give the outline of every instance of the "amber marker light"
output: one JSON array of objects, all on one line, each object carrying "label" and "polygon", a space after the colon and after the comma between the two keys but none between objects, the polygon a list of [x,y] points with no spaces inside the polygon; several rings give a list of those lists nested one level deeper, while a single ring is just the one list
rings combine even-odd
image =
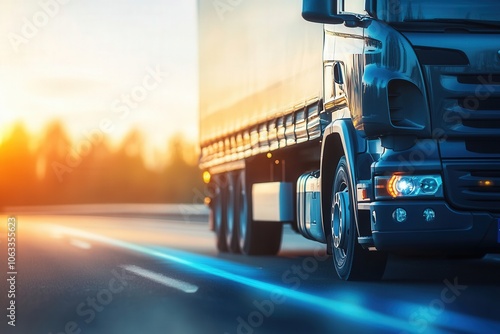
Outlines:
[{"label": "amber marker light", "polygon": [[391,177],[387,185],[387,192],[391,197],[396,198],[398,195],[398,193],[395,187],[395,183],[398,177],[395,175]]},{"label": "amber marker light", "polygon": [[479,186],[484,187],[490,187],[495,185],[493,181],[489,180],[483,180],[479,181]]},{"label": "amber marker light", "polygon": [[211,179],[211,175],[208,171],[204,171],[202,176],[203,178],[204,183],[206,184],[210,183]]}]

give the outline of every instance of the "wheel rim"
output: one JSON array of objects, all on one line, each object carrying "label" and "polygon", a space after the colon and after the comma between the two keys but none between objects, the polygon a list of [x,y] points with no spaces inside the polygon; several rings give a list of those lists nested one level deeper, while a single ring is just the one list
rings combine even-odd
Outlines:
[{"label": "wheel rim", "polygon": [[335,248],[343,249],[345,247],[346,239],[346,233],[347,231],[346,222],[349,218],[348,203],[349,199],[348,196],[348,192],[344,191],[335,194],[332,212],[332,238]]},{"label": "wheel rim", "polygon": [[332,234],[332,239],[334,255],[334,259],[336,263],[337,268],[342,268],[345,266],[348,259],[350,244],[349,240],[350,232],[349,228],[350,216],[350,203],[349,190],[347,180],[342,179],[337,186],[338,189],[334,189],[335,193],[332,203],[332,214],[331,218]]}]

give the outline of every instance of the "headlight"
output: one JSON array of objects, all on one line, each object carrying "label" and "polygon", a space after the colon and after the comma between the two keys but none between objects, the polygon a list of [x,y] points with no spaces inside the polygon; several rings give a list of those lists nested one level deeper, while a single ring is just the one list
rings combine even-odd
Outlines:
[{"label": "headlight", "polygon": [[394,198],[417,197],[434,197],[439,198],[443,197],[442,184],[442,179],[440,175],[393,175],[391,176],[379,176],[375,177],[375,198],[378,199]]}]

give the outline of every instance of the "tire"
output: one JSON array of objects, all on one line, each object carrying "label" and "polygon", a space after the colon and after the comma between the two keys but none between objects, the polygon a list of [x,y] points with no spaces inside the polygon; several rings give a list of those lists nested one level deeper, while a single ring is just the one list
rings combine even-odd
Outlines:
[{"label": "tire", "polygon": [[232,253],[240,253],[237,229],[237,221],[238,217],[237,212],[238,208],[236,206],[237,198],[236,187],[233,174],[227,174],[226,181],[227,179],[226,198],[226,225],[225,234],[227,249]]},{"label": "tire", "polygon": [[219,252],[227,252],[228,248],[226,240],[226,204],[224,186],[225,182],[220,177],[216,179],[215,194],[213,200],[213,208],[214,230],[216,238],[216,246]]},{"label": "tire", "polygon": [[350,181],[348,169],[345,157],[342,157],[338,163],[332,188],[332,196],[331,201],[332,205],[331,218],[331,244],[335,269],[340,279],[345,280],[377,280],[381,279],[384,273],[387,260],[387,253],[369,251],[362,248],[357,241],[357,232],[353,206],[351,196],[353,189]]},{"label": "tire", "polygon": [[251,211],[251,193],[246,189],[251,189],[251,183],[247,183],[245,176],[245,172],[241,171],[237,181],[236,194],[237,198],[236,205],[238,214],[237,217],[237,230],[239,243],[239,247],[242,253],[246,255],[274,255],[278,253],[281,245],[282,231],[282,223],[278,222],[269,222],[253,221]]}]

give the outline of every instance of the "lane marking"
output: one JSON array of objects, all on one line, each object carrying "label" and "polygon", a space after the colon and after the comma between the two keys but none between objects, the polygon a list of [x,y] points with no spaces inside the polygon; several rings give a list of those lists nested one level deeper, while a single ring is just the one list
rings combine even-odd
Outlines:
[{"label": "lane marking", "polygon": [[198,290],[198,286],[191,284],[187,282],[169,277],[162,274],[147,270],[143,268],[133,265],[123,265],[122,268],[132,273],[155,282],[163,285],[169,287],[179,290],[186,293],[196,293]]},{"label": "lane marking", "polygon": [[86,250],[88,250],[92,248],[92,246],[90,243],[76,239],[71,239],[70,242],[71,245],[78,248]]}]

